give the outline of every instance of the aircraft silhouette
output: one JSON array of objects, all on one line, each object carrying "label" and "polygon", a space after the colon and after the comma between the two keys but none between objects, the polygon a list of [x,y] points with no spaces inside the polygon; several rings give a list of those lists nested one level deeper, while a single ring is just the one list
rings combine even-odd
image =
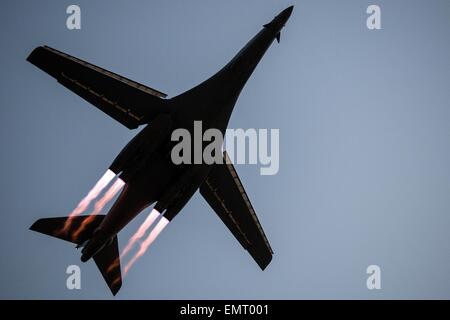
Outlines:
[{"label": "aircraft silhouette", "polygon": [[[292,6],[283,11],[261,29],[229,63],[207,80],[187,91],[170,99],[166,99],[166,94],[46,46],[36,47],[27,60],[53,77],[64,86],[130,129],[146,125],[126,146],[115,159],[102,179],[69,217],[39,219],[29,229],[75,243],[82,248],[81,261],[86,261],[93,258],[113,294],[117,293],[122,283],[117,233],[145,208],[156,202],[147,226],[160,219],[152,233],[151,243],[165,225],[175,217],[199,188],[201,194],[244,248],[248,251],[263,271],[271,261],[273,252],[238,176],[226,153],[223,164],[174,164],[170,157],[174,142],[170,139],[172,131],[181,127],[192,133],[194,121],[202,121],[203,129],[214,128],[224,133],[236,102],[241,91],[257,65],[274,40],[280,41],[280,32],[294,10]],[[90,201],[114,178],[114,183],[91,215],[79,215]],[[99,214],[103,204],[112,197],[123,187],[116,201],[106,215]]]}]

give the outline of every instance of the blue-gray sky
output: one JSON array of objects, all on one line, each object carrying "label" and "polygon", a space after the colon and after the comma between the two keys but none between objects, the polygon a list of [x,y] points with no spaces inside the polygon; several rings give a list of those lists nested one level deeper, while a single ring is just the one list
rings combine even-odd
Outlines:
[{"label": "blue-gray sky", "polygon": [[[283,32],[280,45],[272,45],[240,96],[229,126],[233,128],[280,128],[280,172],[274,176],[259,176],[259,166],[239,165],[238,171],[275,252],[273,261],[263,273],[197,193],[125,279],[117,298],[160,299],[223,299],[260,298],[268,299],[339,298],[450,298],[450,57],[450,4],[448,0],[416,1],[351,0],[331,1],[241,1],[75,1],[82,9],[82,30],[66,30],[66,8],[72,1],[11,1],[0,10],[1,120],[0,276],[1,298],[112,298],[93,262],[82,265],[82,290],[66,290],[66,266],[79,263],[79,253],[70,244],[27,230],[37,218],[67,215],[106,169],[114,157],[136,132],[127,130],[24,60],[36,45],[49,45],[175,96],[208,77],[225,64],[273,16],[293,2],[297,7]],[[382,30],[370,31],[366,28],[366,7],[372,3],[382,6]],[[382,269],[382,289],[370,291],[366,288],[366,268],[373,263]],[[142,214],[118,236],[122,247],[144,218]]]}]

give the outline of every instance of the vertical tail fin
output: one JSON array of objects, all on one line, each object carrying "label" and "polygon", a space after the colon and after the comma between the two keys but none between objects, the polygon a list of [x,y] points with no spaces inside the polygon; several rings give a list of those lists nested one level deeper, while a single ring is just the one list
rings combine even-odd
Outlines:
[{"label": "vertical tail fin", "polygon": [[[64,227],[69,217],[47,218],[37,220],[30,228],[31,230],[51,236],[74,243],[80,246],[92,237],[94,232],[106,216],[102,215],[92,215],[90,216],[81,216],[71,217],[71,226],[68,231],[64,231]],[[103,247],[94,257],[95,262],[112,293],[114,295],[118,292],[122,284],[119,253],[117,236],[115,236],[111,242]],[[83,222],[89,218],[90,220],[88,224],[83,225]]]}]

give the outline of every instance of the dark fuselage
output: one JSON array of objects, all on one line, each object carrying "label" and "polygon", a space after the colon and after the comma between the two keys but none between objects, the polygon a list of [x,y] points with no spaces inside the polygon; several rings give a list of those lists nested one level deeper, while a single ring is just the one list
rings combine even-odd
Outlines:
[{"label": "dark fuselage", "polygon": [[245,84],[268,48],[277,37],[292,11],[292,6],[282,12],[261,30],[231,61],[212,77],[193,88],[167,101],[169,107],[166,114],[161,114],[142,130],[122,151],[110,167],[111,170],[117,173],[121,172],[120,178],[126,183],[123,190],[92,238],[83,250],[82,260],[86,261],[97,252],[141,211],[156,201],[155,208],[170,221],[186,204],[208,175],[212,165],[202,164],[187,164],[175,165],[171,158],[171,149],[174,143],[171,139],[171,134],[175,129],[182,128],[187,129],[193,137],[194,121],[201,121],[203,130],[214,128],[219,130],[224,134],[237,99]]}]

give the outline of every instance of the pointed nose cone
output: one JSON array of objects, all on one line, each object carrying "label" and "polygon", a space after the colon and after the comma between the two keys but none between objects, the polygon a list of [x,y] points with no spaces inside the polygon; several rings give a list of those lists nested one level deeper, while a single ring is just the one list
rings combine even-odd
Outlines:
[{"label": "pointed nose cone", "polygon": [[287,18],[288,19],[292,13],[294,6],[294,5],[291,6],[282,11],[282,14],[286,16]]},{"label": "pointed nose cone", "polygon": [[277,18],[279,19],[283,26],[285,24],[291,15],[294,7],[293,5],[285,9],[279,14]]},{"label": "pointed nose cone", "polygon": [[273,19],[271,23],[267,24],[267,26],[271,25],[278,29],[278,31],[281,30],[286,23],[290,16],[291,16],[294,6],[291,6],[285,9],[281,12]]}]

